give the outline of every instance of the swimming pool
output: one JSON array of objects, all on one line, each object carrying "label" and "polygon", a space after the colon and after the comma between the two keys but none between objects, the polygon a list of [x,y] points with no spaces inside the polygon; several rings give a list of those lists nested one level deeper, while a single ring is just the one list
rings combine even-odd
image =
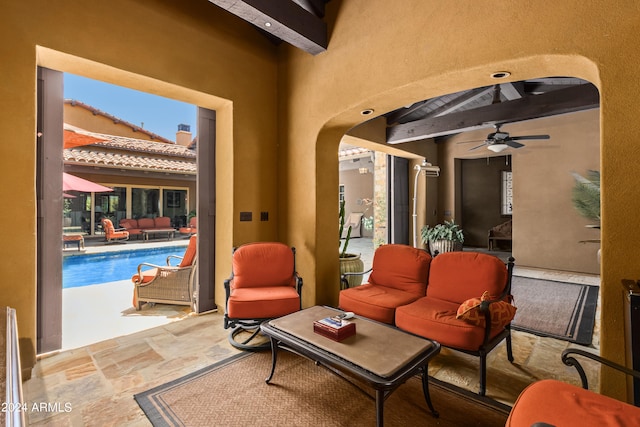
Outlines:
[{"label": "swimming pool", "polygon": [[[104,253],[63,257],[63,288],[79,287],[115,281],[127,280],[137,273],[137,268],[139,264],[144,262],[159,265],[166,265],[166,259],[168,255],[174,255],[183,256],[187,246],[170,246],[172,247],[150,248]],[[176,265],[180,260],[172,260],[172,265]]]}]

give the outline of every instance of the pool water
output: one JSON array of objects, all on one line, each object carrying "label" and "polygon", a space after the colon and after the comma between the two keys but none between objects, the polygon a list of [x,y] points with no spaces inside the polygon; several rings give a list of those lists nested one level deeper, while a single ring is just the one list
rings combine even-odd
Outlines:
[{"label": "pool water", "polygon": [[[132,275],[137,274],[137,268],[140,263],[149,263],[162,266],[166,265],[167,256],[172,255],[183,256],[187,246],[173,246],[171,247],[153,248],[94,254],[71,256],[64,257],[63,264],[63,289],[131,279]],[[175,265],[179,264],[179,259],[172,259],[170,264]]]}]

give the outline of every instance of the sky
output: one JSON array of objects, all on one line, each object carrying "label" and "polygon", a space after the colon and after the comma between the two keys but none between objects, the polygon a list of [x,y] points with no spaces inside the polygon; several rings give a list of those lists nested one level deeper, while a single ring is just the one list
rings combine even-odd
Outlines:
[{"label": "sky", "polygon": [[186,124],[191,126],[191,131],[194,136],[197,132],[196,122],[197,112],[197,107],[193,105],[109,84],[103,82],[65,73],[64,78],[64,98],[77,100],[133,124],[140,126],[149,131],[174,141],[179,124]]}]

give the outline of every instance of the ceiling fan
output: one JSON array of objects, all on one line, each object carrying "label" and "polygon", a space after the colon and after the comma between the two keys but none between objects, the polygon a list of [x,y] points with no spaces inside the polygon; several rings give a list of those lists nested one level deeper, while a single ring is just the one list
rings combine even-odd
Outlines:
[{"label": "ceiling fan", "polygon": [[[524,135],[511,137],[509,133],[500,130],[500,124],[495,124],[495,132],[490,133],[483,142],[483,143],[468,150],[471,151],[485,146],[490,150],[497,153],[502,151],[510,147],[515,149],[523,147],[525,145],[516,141],[529,140],[541,140],[550,139],[550,135]],[[477,142],[475,141],[460,142],[464,143]]]}]

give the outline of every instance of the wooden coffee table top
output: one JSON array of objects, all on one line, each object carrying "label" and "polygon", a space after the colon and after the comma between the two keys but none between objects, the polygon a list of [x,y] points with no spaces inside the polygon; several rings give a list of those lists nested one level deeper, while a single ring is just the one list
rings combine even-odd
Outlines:
[{"label": "wooden coffee table top", "polygon": [[331,353],[380,377],[387,378],[403,368],[418,356],[436,348],[437,344],[429,340],[406,333],[396,328],[357,316],[349,320],[356,323],[356,334],[340,342],[335,341],[313,332],[313,321],[341,313],[342,311],[328,307],[314,306],[268,322],[269,326],[289,334]]}]

